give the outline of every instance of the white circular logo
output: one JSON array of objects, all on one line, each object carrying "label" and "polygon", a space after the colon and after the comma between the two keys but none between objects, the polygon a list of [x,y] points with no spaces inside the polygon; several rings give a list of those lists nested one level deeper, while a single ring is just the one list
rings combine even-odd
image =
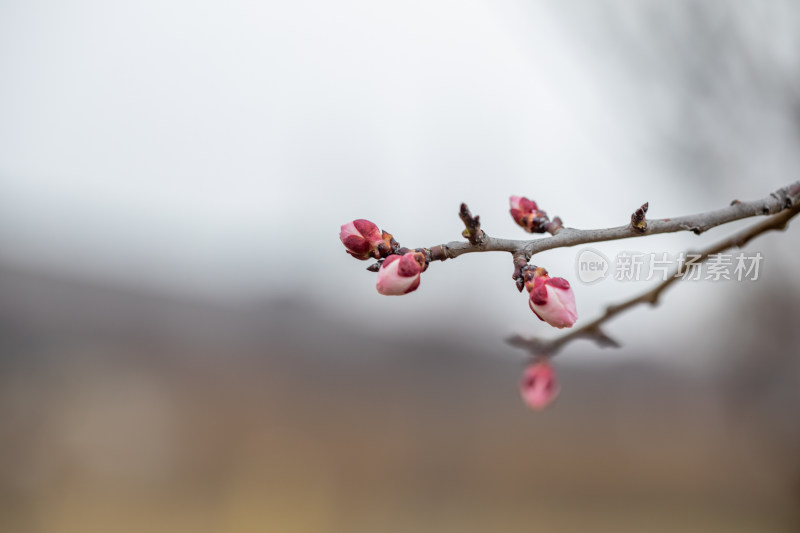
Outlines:
[{"label": "white circular logo", "polygon": [[577,277],[585,284],[590,284],[595,283],[607,277],[609,268],[609,260],[601,253],[591,249],[584,249],[578,254],[576,264]]}]

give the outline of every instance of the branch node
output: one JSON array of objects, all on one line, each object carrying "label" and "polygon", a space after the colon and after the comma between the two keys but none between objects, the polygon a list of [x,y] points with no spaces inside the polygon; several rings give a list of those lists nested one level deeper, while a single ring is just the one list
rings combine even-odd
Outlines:
[{"label": "branch node", "polygon": [[552,235],[556,235],[563,227],[563,221],[559,216],[555,216],[553,220],[549,222],[544,225],[546,231]]},{"label": "branch node", "polygon": [[687,223],[680,226],[684,231],[690,231],[696,235],[699,235],[705,232],[708,228],[698,225],[692,225]]},{"label": "branch node", "polygon": [[444,261],[450,257],[448,252],[450,252],[446,244],[442,244],[430,248],[430,256],[432,261]]},{"label": "branch node", "polygon": [[524,271],[528,265],[528,258],[524,252],[518,252],[514,254],[513,259],[514,270],[512,274],[512,278],[515,282],[516,287],[521,293],[525,285],[524,276]]}]

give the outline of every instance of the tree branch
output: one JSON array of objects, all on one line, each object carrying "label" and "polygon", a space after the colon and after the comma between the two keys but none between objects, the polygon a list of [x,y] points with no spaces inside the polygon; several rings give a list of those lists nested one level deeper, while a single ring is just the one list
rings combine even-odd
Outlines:
[{"label": "tree branch", "polygon": [[[616,347],[620,345],[603,332],[601,326],[615,316],[639,304],[650,303],[653,307],[657,304],[662,293],[675,282],[687,269],[690,263],[684,263],[679,267],[664,281],[645,293],[615,305],[608,306],[603,315],[579,328],[573,329],[568,333],[552,339],[526,338],[516,335],[506,340],[513,346],[528,350],[535,357],[552,357],[570,341],[581,338],[593,340],[603,347]],[[701,264],[711,256],[735,247],[741,248],[757,236],[772,230],[784,230],[790,220],[800,212],[800,202],[795,198],[790,208],[763,221],[733,235],[694,255],[699,257],[692,265]]]},{"label": "tree branch", "polygon": [[[584,230],[564,227],[554,230],[554,236],[531,240],[502,239],[491,237],[481,230],[481,239],[474,235],[470,242],[454,241],[431,248],[433,260],[443,260],[469,253],[496,251],[507,252],[530,259],[533,255],[547,250],[584,244],[683,231],[691,231],[698,235],[714,227],[737,220],[755,216],[776,214],[786,209],[790,209],[800,204],[800,180],[780,189],[760,200],[745,202],[735,200],[727,207],[700,214],[671,218],[648,220],[644,229],[640,229],[631,224],[610,228]],[[462,213],[466,212],[471,217],[466,205],[462,205]],[[469,230],[470,226],[465,219],[465,224]]]}]

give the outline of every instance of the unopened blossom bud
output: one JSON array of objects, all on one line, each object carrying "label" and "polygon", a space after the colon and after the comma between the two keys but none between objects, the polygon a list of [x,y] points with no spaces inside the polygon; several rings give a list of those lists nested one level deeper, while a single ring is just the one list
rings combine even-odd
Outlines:
[{"label": "unopened blossom bud", "polygon": [[362,260],[366,260],[372,257],[377,259],[382,257],[381,251],[385,249],[388,253],[388,246],[392,236],[385,232],[381,232],[375,224],[367,220],[359,219],[350,222],[341,226],[340,235],[340,239],[347,249],[347,253],[356,258]]},{"label": "unopened blossom bud", "polygon": [[522,226],[524,215],[534,212],[538,209],[537,203],[525,197],[515,196],[510,196],[510,212],[515,221]]},{"label": "unopened blossom bud", "polygon": [[420,252],[409,252],[402,255],[390,255],[384,261],[378,273],[378,278],[376,286],[378,293],[385,295],[402,295],[416,290],[420,283],[420,277],[426,266],[425,254]]},{"label": "unopened blossom bud", "polygon": [[530,293],[533,289],[535,285],[535,281],[537,277],[542,277],[546,278],[549,277],[547,270],[541,267],[527,266],[522,270],[524,285],[525,289]]},{"label": "unopened blossom bud", "polygon": [[525,197],[510,196],[510,211],[511,215],[517,224],[530,233],[543,233],[548,230],[547,225],[550,221],[545,211],[539,210],[537,204],[533,201]]},{"label": "unopened blossom bud", "polygon": [[542,360],[531,364],[525,370],[520,385],[520,392],[523,399],[528,406],[534,410],[542,410],[554,400],[558,394],[560,389],[557,381],[555,372],[553,368],[547,360]]},{"label": "unopened blossom bud", "polygon": [[526,287],[530,291],[529,300],[529,306],[535,315],[552,326],[559,328],[571,327],[577,319],[577,313],[574,294],[568,281],[562,278],[551,278],[543,268],[537,268],[533,273],[532,281],[527,280],[529,272],[526,272]]}]

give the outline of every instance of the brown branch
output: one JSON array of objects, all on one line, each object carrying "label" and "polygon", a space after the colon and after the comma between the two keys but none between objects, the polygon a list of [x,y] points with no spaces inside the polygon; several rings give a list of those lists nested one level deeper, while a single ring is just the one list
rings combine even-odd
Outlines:
[{"label": "brown branch", "polygon": [[754,238],[769,231],[785,229],[789,221],[800,212],[800,202],[794,201],[793,206],[763,221],[741,231],[698,253],[692,255],[698,258],[690,263],[684,263],[679,267],[664,281],[645,293],[615,305],[608,306],[603,315],[581,327],[572,330],[568,333],[552,339],[524,338],[517,335],[506,340],[513,346],[525,349],[536,357],[552,357],[570,341],[581,338],[593,340],[601,346],[619,347],[617,343],[602,331],[601,326],[615,316],[637,305],[647,303],[656,306],[663,292],[681,277],[690,265],[701,264],[711,256],[735,247],[741,248]]},{"label": "brown branch", "polygon": [[[529,258],[533,255],[547,250],[584,244],[683,231],[691,231],[698,235],[714,227],[734,221],[754,216],[776,214],[783,210],[792,208],[800,204],[800,180],[776,191],[764,199],[748,202],[733,201],[731,206],[700,214],[671,218],[648,220],[644,230],[635,229],[631,224],[612,228],[584,230],[564,227],[555,229],[551,237],[529,240],[502,239],[490,237],[483,232],[473,231],[470,226],[472,218],[466,205],[462,204],[461,218],[465,221],[465,235],[471,242],[455,241],[431,248],[433,260],[443,260],[460,256],[467,253],[497,251],[507,252]],[[478,216],[473,219],[479,230]],[[463,215],[465,211],[467,215],[467,221]]]}]

